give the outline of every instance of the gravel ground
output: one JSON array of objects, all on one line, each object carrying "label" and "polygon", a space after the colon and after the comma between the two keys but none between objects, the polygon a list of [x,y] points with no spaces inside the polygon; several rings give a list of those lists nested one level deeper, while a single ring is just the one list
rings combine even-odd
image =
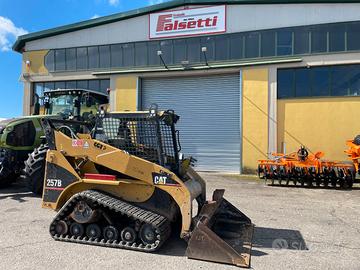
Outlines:
[{"label": "gravel ground", "polygon": [[[274,187],[267,186],[251,177],[225,176],[210,174],[202,174],[208,183],[208,197],[215,188],[226,188],[225,197],[250,217],[256,226],[254,235],[251,268],[256,269],[360,269],[360,187],[358,183],[352,191]],[[1,269],[115,269],[123,268],[128,269],[237,269],[237,267],[188,259],[184,256],[186,245],[183,241],[175,239],[163,247],[158,254],[149,254],[131,251],[65,243],[53,241],[48,232],[48,226],[55,213],[41,208],[41,199],[33,196],[23,188],[21,181],[8,189],[0,190],[0,261]]]}]

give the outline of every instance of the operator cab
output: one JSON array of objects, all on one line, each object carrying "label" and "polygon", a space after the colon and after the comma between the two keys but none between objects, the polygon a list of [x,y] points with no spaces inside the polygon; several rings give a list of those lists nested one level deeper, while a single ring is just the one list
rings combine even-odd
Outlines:
[{"label": "operator cab", "polygon": [[[107,104],[109,99],[107,94],[96,91],[84,89],[59,89],[55,90],[50,90],[44,92],[43,102],[46,115],[61,115],[65,119],[71,119],[75,118],[79,120],[86,120],[90,118],[88,117],[94,116],[101,106]],[[34,114],[39,114],[39,109],[38,111]]]}]

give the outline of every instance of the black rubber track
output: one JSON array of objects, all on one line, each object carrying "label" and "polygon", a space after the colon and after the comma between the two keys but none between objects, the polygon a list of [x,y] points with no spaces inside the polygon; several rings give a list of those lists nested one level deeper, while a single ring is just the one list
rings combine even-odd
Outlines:
[{"label": "black rubber track", "polygon": [[[69,242],[94,245],[117,248],[122,248],[140,251],[151,252],[158,250],[161,246],[169,237],[171,230],[171,225],[167,218],[163,216],[123,201],[98,191],[92,190],[88,190],[74,195],[60,210],[50,225],[50,234],[55,240]],[[105,240],[103,237],[94,239],[86,236],[77,237],[73,236],[68,233],[65,235],[60,235],[56,234],[55,229],[56,225],[58,222],[67,218],[73,210],[77,203],[77,202],[84,201],[101,206],[104,211],[113,211],[120,215],[118,217],[125,217],[135,221],[137,220],[144,224],[145,223],[152,225],[155,230],[157,239],[154,244],[132,243],[119,240]]]},{"label": "black rubber track", "polygon": [[31,153],[28,158],[25,162],[25,166],[23,172],[24,178],[27,180],[29,189],[34,193],[38,195],[41,195],[43,191],[43,182],[45,171],[46,153],[49,148],[47,144],[42,144]]}]

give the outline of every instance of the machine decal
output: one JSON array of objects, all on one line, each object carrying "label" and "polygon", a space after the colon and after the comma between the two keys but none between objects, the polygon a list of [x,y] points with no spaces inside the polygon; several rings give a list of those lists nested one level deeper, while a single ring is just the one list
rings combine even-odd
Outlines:
[{"label": "machine decal", "polygon": [[62,180],[58,179],[46,179],[46,187],[62,187]]},{"label": "machine decal", "polygon": [[156,185],[160,185],[177,186],[181,186],[177,182],[172,179],[171,180],[171,175],[170,175],[163,173],[152,173],[153,181],[154,184]]},{"label": "machine decal", "polygon": [[89,144],[86,140],[83,145],[84,150],[85,149],[88,149],[89,148]]},{"label": "machine decal", "polygon": [[83,147],[84,143],[85,142],[81,139],[73,139],[72,142],[72,147]]},{"label": "machine decal", "polygon": [[94,142],[94,147],[95,147],[101,150],[106,150],[106,146],[105,146],[98,142]]}]

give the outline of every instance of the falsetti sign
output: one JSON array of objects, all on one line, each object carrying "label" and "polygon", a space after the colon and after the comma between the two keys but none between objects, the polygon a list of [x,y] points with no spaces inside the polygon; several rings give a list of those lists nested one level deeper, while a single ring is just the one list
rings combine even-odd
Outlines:
[{"label": "falsetti sign", "polygon": [[185,36],[200,35],[204,34],[221,33],[226,32],[226,8],[225,4],[220,6],[214,6],[199,8],[193,8],[155,13],[149,15],[149,38],[154,39],[174,37]]}]

